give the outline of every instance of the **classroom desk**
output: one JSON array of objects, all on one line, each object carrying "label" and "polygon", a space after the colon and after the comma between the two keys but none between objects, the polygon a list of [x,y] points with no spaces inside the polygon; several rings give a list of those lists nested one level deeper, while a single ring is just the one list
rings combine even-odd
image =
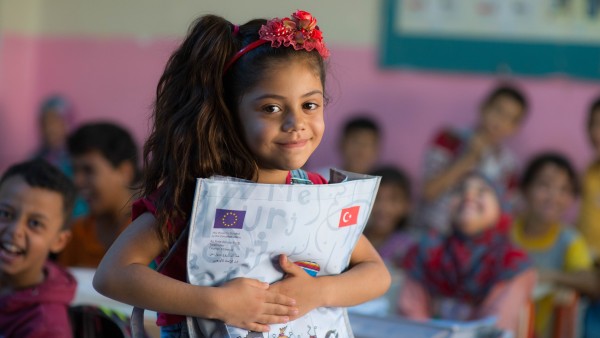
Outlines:
[{"label": "classroom desk", "polygon": [[355,338],[381,338],[385,337],[404,338],[474,338],[495,337],[499,334],[504,338],[512,337],[511,333],[500,333],[494,328],[495,318],[491,317],[480,320],[460,323],[451,321],[433,320],[426,322],[418,322],[399,317],[374,317],[350,313],[349,317]]}]

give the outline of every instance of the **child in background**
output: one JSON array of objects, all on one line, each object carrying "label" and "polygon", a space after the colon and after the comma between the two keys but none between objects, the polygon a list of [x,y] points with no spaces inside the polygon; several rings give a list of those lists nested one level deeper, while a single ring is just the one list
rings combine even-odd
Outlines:
[{"label": "child in background", "polygon": [[[575,229],[564,224],[562,220],[565,213],[572,204],[578,192],[578,183],[576,173],[569,161],[562,155],[555,153],[543,153],[531,160],[523,174],[521,188],[526,203],[525,210],[513,226],[511,235],[514,242],[520,247],[527,251],[539,273],[540,283],[548,283],[561,287],[571,288],[583,294],[594,296],[600,295],[600,281],[592,270],[592,261],[587,245]],[[550,330],[553,300],[551,295],[536,302],[536,332],[539,337],[545,337]]]},{"label": "child in background", "polygon": [[386,264],[392,277],[392,283],[386,295],[377,299],[352,308],[352,312],[380,316],[392,315],[395,311],[395,301],[398,296],[398,291],[403,279],[403,272],[394,266],[395,261],[402,260],[407,250],[414,242],[413,234],[410,233],[409,224],[409,217],[411,209],[411,185],[408,175],[402,170],[394,166],[386,166],[372,171],[369,175],[380,176],[381,180],[378,192],[364,234],[374,246]]},{"label": "child in background", "polygon": [[[337,276],[312,277],[282,255],[279,262],[286,275],[284,279],[271,285],[247,278],[237,278],[217,287],[194,286],[186,283],[186,242],[176,250],[173,258],[160,274],[147,266],[156,257],[161,260],[185,227],[191,212],[196,178],[206,178],[215,175],[232,176],[261,183],[290,184],[290,172],[303,166],[320,142],[324,131],[325,79],[324,59],[329,55],[315,18],[309,13],[297,10],[290,18],[266,20],[258,19],[237,27],[219,16],[207,15],[195,21],[183,42],[171,57],[159,82],[154,111],[153,130],[144,148],[145,164],[143,185],[145,197],[133,204],[133,221],[108,251],[95,275],[94,285],[98,291],[114,299],[159,312],[158,324],[165,335],[187,337],[186,316],[216,319],[243,329],[264,332],[269,330],[268,324],[283,323],[296,318],[318,307],[341,307],[354,305],[382,295],[389,285],[389,274],[376,251],[364,236],[360,238],[351,256],[349,270]],[[326,179],[316,174],[307,173],[312,184],[324,184]]]},{"label": "child in background", "polygon": [[336,167],[346,171],[357,173],[366,174],[373,170],[379,158],[381,138],[381,132],[377,123],[372,118],[360,116],[349,119],[345,124],[339,142],[338,149],[341,155],[342,161],[341,166],[330,166],[322,168],[316,170],[316,172],[325,177],[329,177],[331,167]]},{"label": "child in background", "polygon": [[35,160],[15,165],[9,168],[0,179],[0,337],[34,337],[63,338],[72,336],[67,309],[75,294],[76,281],[70,274],[47,259],[49,253],[57,253],[66,245],[70,236],[68,226],[75,199],[75,189],[69,179],[53,166],[42,160]]},{"label": "child in background", "polygon": [[74,170],[74,181],[79,193],[86,201],[89,206],[89,214],[74,221],[72,228],[72,239],[65,249],[58,257],[58,262],[64,266],[96,268],[112,243],[131,221],[131,205],[133,193],[132,187],[136,181],[138,174],[138,159],[137,148],[129,132],[117,125],[110,123],[92,123],[81,126],[68,137],[68,148],[73,160]]},{"label": "child in background", "polygon": [[525,253],[512,245],[508,236],[509,218],[502,214],[498,193],[492,183],[481,174],[470,173],[462,181],[452,197],[452,232],[445,236],[431,233],[422,237],[417,245],[410,249],[401,265],[408,276],[401,289],[398,304],[400,314],[416,320],[426,320],[433,317],[462,321],[496,316],[498,328],[516,332],[520,314],[518,310],[522,308],[528,303],[535,281],[535,273],[532,269]]},{"label": "child in background", "polygon": [[34,157],[43,159],[55,166],[68,176],[72,176],[72,164],[67,150],[66,143],[69,130],[69,124],[72,119],[72,110],[70,104],[61,96],[56,95],[48,98],[41,104],[39,119],[39,128],[41,136],[41,142],[40,147]]},{"label": "child in background", "polygon": [[587,120],[587,130],[589,139],[594,151],[594,158],[588,167],[583,178],[582,191],[581,206],[578,223],[578,227],[587,243],[592,251],[594,259],[598,260],[600,253],[600,96],[592,104],[589,110]]},{"label": "child in background", "polygon": [[406,250],[412,242],[412,237],[409,233],[408,224],[411,207],[411,190],[410,181],[406,173],[402,170],[393,166],[378,168],[369,174],[376,176],[381,176],[381,180],[377,196],[366,227],[364,233],[386,263],[390,263],[398,260],[402,258]]},{"label": "child in background", "polygon": [[425,156],[424,171],[424,184],[421,203],[416,223],[427,228],[433,228],[443,233],[448,233],[450,224],[448,206],[452,189],[463,175],[473,170],[477,170],[487,176],[500,190],[500,196],[504,212],[509,212],[513,201],[513,194],[517,187],[518,176],[516,159],[511,150],[506,147],[503,143],[515,133],[522,124],[527,112],[527,101],[523,94],[514,87],[503,85],[492,91],[482,103],[478,120],[475,128],[466,130],[444,129],[435,136],[432,143]]},{"label": "child in background", "polygon": [[347,121],[344,127],[339,147],[343,160],[342,169],[351,172],[366,174],[373,170],[379,158],[381,135],[380,129],[378,125],[373,119],[366,117],[356,117]]},{"label": "child in background", "polygon": [[[33,157],[35,159],[42,159],[47,161],[58,168],[66,175],[72,179],[73,173],[73,169],[71,159],[68,153],[66,142],[69,131],[73,118],[73,110],[71,104],[63,97],[56,94],[45,99],[41,106],[39,114],[39,128],[41,136],[41,143],[39,148]],[[73,214],[74,218],[88,213],[87,206],[82,198],[77,198],[75,205]]]}]

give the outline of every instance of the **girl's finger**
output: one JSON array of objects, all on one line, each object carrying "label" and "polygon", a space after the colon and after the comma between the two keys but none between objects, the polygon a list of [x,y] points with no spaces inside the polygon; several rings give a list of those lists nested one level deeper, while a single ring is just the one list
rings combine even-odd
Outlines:
[{"label": "girl's finger", "polygon": [[296,305],[296,300],[292,298],[279,293],[267,292],[265,301],[266,303],[277,304],[287,306],[292,306]]},{"label": "girl's finger", "polygon": [[268,324],[283,324],[287,323],[290,320],[289,316],[266,315],[265,315],[260,315],[256,321],[261,323]]},{"label": "girl's finger", "polygon": [[298,314],[298,308],[274,304],[265,304],[262,311],[265,315],[289,316],[293,316]]},{"label": "girl's finger", "polygon": [[[250,331],[261,332],[268,332],[270,331],[270,327],[267,325],[259,323],[252,323],[245,327],[244,328]],[[262,322],[262,320],[259,321]],[[276,322],[271,322],[274,323]]]},{"label": "girl's finger", "polygon": [[305,274],[306,273],[302,268],[290,261],[286,255],[282,254],[279,258],[279,262],[282,269],[286,274],[291,275]]}]

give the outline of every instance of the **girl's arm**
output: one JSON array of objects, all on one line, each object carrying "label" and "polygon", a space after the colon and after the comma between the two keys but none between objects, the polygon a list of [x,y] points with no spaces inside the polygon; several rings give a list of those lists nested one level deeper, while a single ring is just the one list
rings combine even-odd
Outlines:
[{"label": "girl's arm", "polygon": [[163,251],[163,247],[155,228],[155,218],[151,213],[145,213],[128,226],[110,248],[97,269],[93,283],[96,290],[106,296],[128,304],[158,312],[221,320],[229,324],[253,331],[268,331],[268,326],[263,324],[284,323],[298,311],[293,307],[295,300],[268,290],[268,284],[251,279],[241,278],[235,279],[219,287],[211,287],[195,286],[163,275],[149,268],[148,264]]},{"label": "girl's arm", "polygon": [[270,288],[296,299],[299,312],[297,318],[318,307],[347,307],[356,305],[381,296],[388,290],[391,282],[391,277],[383,261],[377,252],[365,236],[361,235],[351,257],[349,269],[341,274],[332,276],[312,277],[301,268],[295,265],[282,255],[280,261],[282,268],[287,275],[282,281],[273,284]]}]

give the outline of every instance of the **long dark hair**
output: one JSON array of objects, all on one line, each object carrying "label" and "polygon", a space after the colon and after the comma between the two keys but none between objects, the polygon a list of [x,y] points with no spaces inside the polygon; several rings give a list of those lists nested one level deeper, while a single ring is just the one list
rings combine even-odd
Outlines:
[{"label": "long dark hair", "polygon": [[255,158],[244,141],[237,112],[237,106],[245,92],[255,86],[262,77],[268,67],[281,62],[304,61],[311,66],[319,76],[325,89],[325,66],[322,58],[316,50],[309,52],[282,47],[274,49],[267,43],[247,53],[238,60],[224,73],[224,66],[238,50],[258,39],[258,31],[267,20],[253,20],[239,27],[239,31],[234,36],[233,24],[222,18],[211,14],[199,18],[191,25],[186,37],[169,59],[158,84],[152,117],[154,121],[151,133],[144,146],[144,170],[142,184],[142,194],[148,196],[158,192],[156,200],[158,232],[165,245],[172,244],[175,234],[168,231],[167,222],[177,219],[187,219],[191,209],[196,178],[205,178],[214,175],[223,175],[252,180],[257,179],[258,167]]}]

